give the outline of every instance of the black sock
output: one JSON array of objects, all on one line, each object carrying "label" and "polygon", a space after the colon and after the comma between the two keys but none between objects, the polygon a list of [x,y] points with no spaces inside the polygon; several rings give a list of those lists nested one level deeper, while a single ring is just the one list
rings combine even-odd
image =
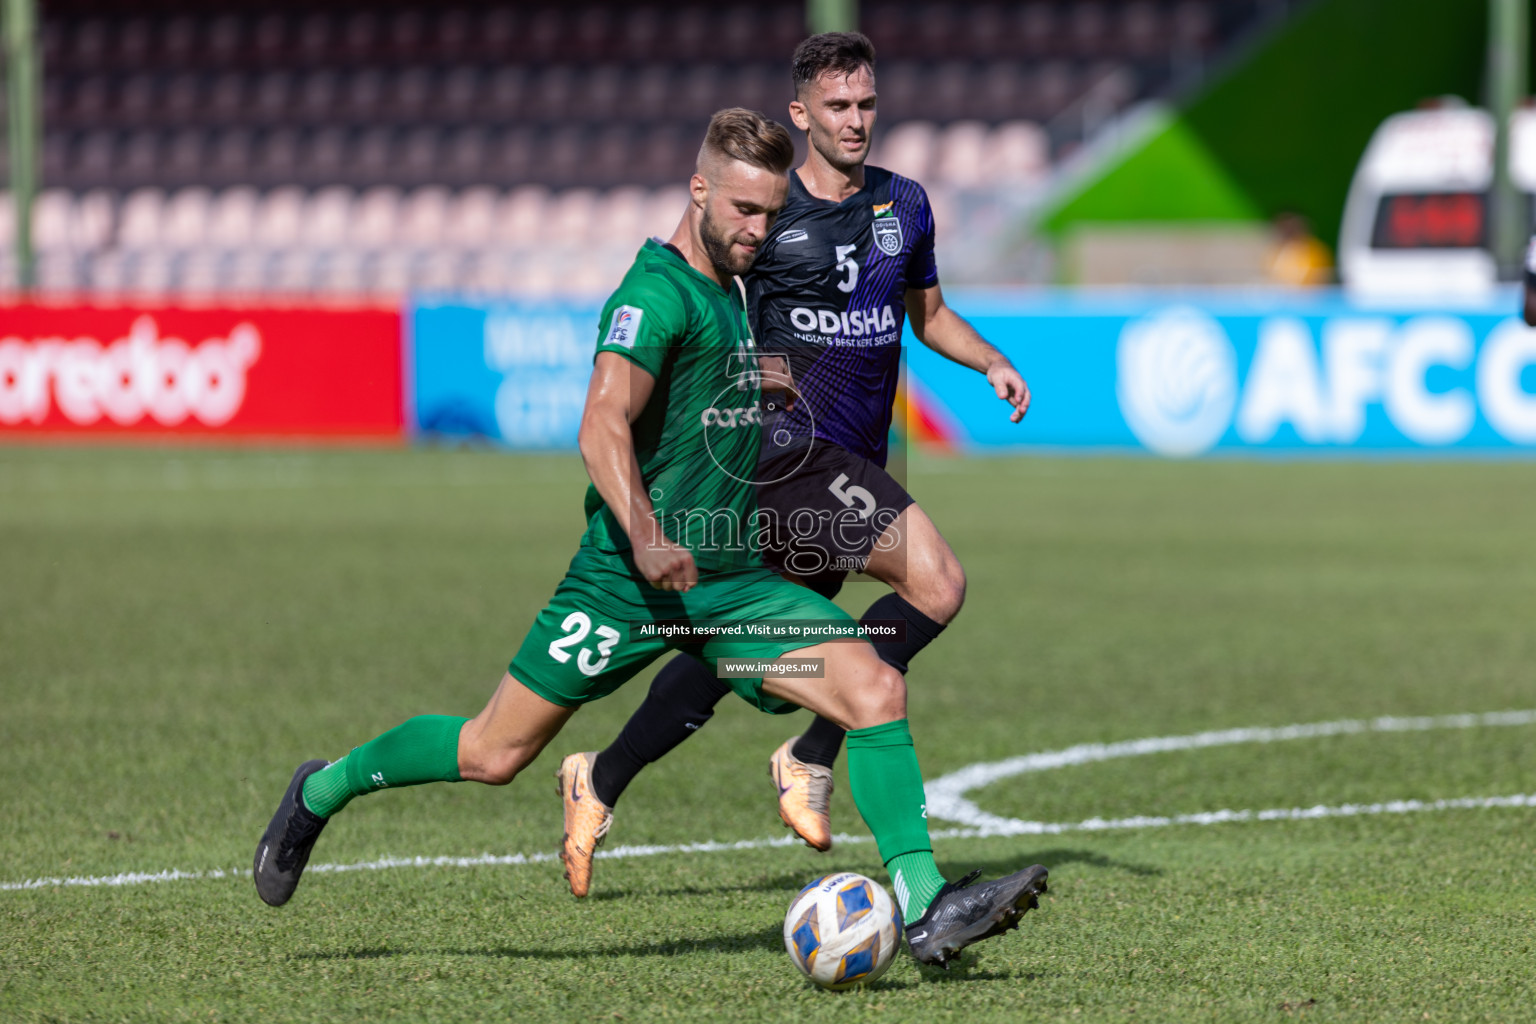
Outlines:
[{"label": "black sock", "polygon": [[690,656],[678,655],[663,667],[654,679],[647,697],[628,720],[616,739],[598,755],[592,774],[593,789],[599,800],[612,808],[634,777],[648,764],[657,760],[684,740],[712,717],[714,707],[730,690],[704,663]]},{"label": "black sock", "polygon": [[905,636],[887,640],[876,636],[869,639],[880,658],[905,675],[911,659],[941,633],[946,625],[935,622],[906,600],[895,593],[889,593],[876,600],[861,618],[861,625],[868,626],[877,622],[894,625],[899,622],[904,625],[897,630]]},{"label": "black sock", "polygon": [[[861,624],[903,622],[897,632],[905,634],[901,638],[887,640],[872,637],[871,641],[879,657],[905,675],[911,659],[946,627],[930,619],[914,606],[892,592],[876,600],[861,618]],[[841,747],[845,733],[835,723],[818,716],[792,748],[794,756],[804,762],[831,768]]]},{"label": "black sock", "polygon": [[845,731],[834,723],[820,716],[816,716],[811,724],[798,739],[792,749],[794,756],[802,762],[830,768],[835,761],[843,742]]}]

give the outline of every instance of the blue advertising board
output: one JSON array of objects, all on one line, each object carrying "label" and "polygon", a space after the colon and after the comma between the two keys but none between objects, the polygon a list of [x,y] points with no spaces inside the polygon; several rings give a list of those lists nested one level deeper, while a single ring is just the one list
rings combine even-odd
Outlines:
[{"label": "blue advertising board", "polygon": [[1536,453],[1536,333],[1514,315],[1519,296],[1506,289],[1495,306],[1449,310],[1353,306],[1339,291],[1313,293],[1247,292],[1189,294],[1064,291],[1037,294],[956,294],[950,303],[1017,364],[1035,397],[1024,425],[1009,424],[1003,408],[989,401],[975,374],[909,340],[908,367],[934,417],[949,427],[951,443],[960,450],[1050,447],[1143,450],[1179,458],[1212,452],[1355,453]]},{"label": "blue advertising board", "polygon": [[410,337],[412,430],[419,435],[445,437],[483,437],[517,448],[574,449],[596,341],[599,307],[557,303],[490,302],[426,298],[413,302],[407,313]]},{"label": "blue advertising board", "polygon": [[[1215,453],[1355,454],[1428,453],[1536,454],[1536,333],[1513,315],[1518,296],[1501,291],[1498,306],[1454,309],[1371,308],[1353,305],[1339,292],[1099,292],[1085,291],[954,293],[948,301],[1019,366],[1035,396],[1025,422],[1014,425],[979,376],[907,338],[909,399],[958,451],[1054,449],[1144,451],[1173,458]],[[574,448],[597,332],[598,305],[423,300],[410,308],[413,426],[422,435],[479,435],[521,448]]]}]

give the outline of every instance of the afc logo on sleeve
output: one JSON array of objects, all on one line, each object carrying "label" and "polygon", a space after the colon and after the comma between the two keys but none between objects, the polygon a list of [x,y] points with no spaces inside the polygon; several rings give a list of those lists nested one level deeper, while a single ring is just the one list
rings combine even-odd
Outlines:
[{"label": "afc logo on sleeve", "polygon": [[614,311],[610,325],[603,344],[608,345],[616,345],[630,349],[634,347],[635,342],[644,313],[637,307],[621,305]]}]

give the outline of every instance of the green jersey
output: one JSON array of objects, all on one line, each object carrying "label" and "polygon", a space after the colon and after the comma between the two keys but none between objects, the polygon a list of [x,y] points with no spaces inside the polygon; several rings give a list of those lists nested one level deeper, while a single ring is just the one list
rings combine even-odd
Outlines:
[{"label": "green jersey", "polygon": [[[744,304],[738,288],[724,288],[690,266],[676,251],[648,239],[601,315],[597,353],[612,352],[634,363],[655,379],[653,392],[631,429],[640,473],[667,536],[690,550],[702,571],[720,571],[759,563],[754,536],[755,493],[753,483],[760,442],[759,379]],[[609,552],[627,550],[631,543],[594,485],[588,488],[585,505],[589,525],[581,543]]]}]

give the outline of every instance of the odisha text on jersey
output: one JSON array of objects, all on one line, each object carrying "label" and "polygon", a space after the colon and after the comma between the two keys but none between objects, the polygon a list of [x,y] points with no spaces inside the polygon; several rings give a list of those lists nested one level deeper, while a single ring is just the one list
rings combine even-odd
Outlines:
[{"label": "odisha text on jersey", "polygon": [[799,332],[813,332],[829,336],[840,334],[845,337],[861,337],[889,332],[893,341],[898,329],[893,307],[888,304],[878,308],[866,310],[836,311],[828,309],[815,310],[804,307],[796,307],[790,311],[790,322]]}]

